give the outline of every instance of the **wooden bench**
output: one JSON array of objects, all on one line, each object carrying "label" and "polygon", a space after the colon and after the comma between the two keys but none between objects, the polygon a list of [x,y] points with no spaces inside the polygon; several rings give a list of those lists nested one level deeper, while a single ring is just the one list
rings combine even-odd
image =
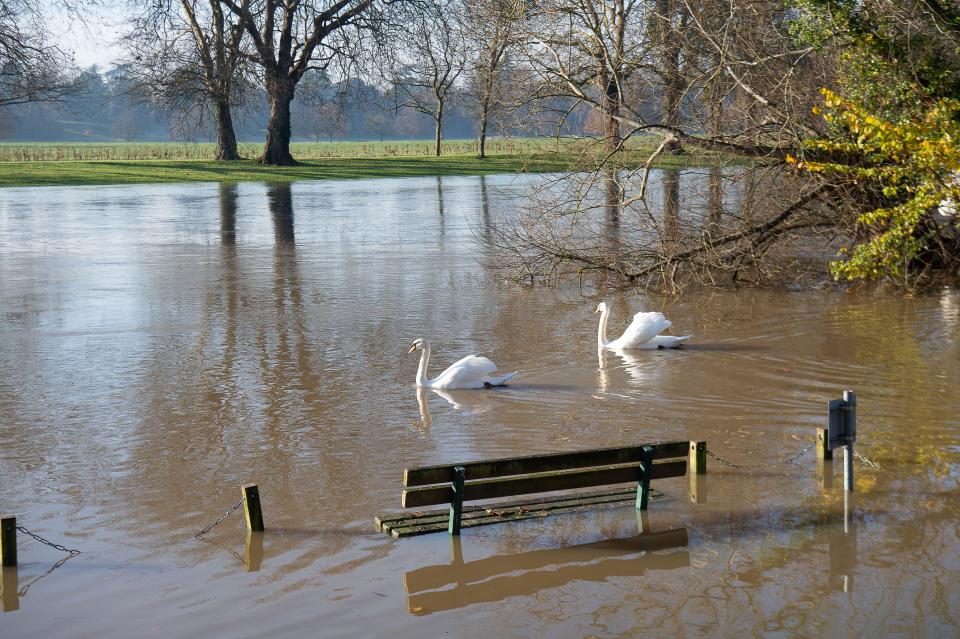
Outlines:
[{"label": "wooden bench", "polygon": [[[452,535],[459,535],[461,528],[570,512],[600,505],[635,501],[637,510],[646,510],[652,480],[686,475],[689,460],[696,472],[705,472],[706,442],[685,442],[658,443],[439,465],[405,469],[402,507],[409,509],[449,503],[449,510],[382,515],[376,518],[377,528],[396,537],[428,533],[445,529]],[[464,507],[465,502],[629,483],[637,482],[636,487],[559,496],[485,506]]]}]

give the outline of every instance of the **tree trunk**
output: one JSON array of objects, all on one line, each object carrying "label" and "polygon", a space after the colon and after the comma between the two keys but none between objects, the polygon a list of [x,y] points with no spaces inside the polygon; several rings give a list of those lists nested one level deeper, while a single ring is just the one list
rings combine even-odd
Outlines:
[{"label": "tree trunk", "polygon": [[270,107],[270,112],[264,149],[262,156],[259,160],[260,164],[286,166],[297,165],[290,152],[291,122],[290,104],[294,96],[294,83],[285,77],[272,77],[268,75],[266,85]]},{"label": "tree trunk", "polygon": [[617,117],[620,111],[620,96],[618,87],[611,76],[609,71],[604,67],[601,71],[600,76],[601,88],[603,92],[601,102],[604,138],[604,145],[607,152],[614,152],[618,147],[621,141],[620,134],[620,125]]},{"label": "tree trunk", "polygon": [[[657,0],[655,22],[655,44],[660,52],[660,56],[658,73],[663,83],[661,124],[671,127],[677,127],[680,122],[680,112],[683,95],[683,80],[680,67],[681,40],[682,36],[674,26],[674,20],[679,9],[675,0]],[[683,154],[682,144],[677,140],[673,139],[668,141],[663,151],[670,154]]]},{"label": "tree trunk", "polygon": [[222,161],[231,161],[240,159],[234,128],[232,120],[231,108],[228,100],[217,100],[214,105],[214,112],[217,140],[215,154],[215,159]]},{"label": "tree trunk", "polygon": [[480,105],[479,122],[479,134],[478,149],[480,158],[485,158],[485,146],[488,123],[489,101],[489,96],[485,96]]},{"label": "tree trunk", "polygon": [[435,157],[441,157],[441,141],[442,123],[443,109],[442,102],[438,102],[435,118],[436,123],[435,130]]},{"label": "tree trunk", "polygon": [[486,157],[485,153],[486,131],[487,125],[486,118],[486,114],[482,114],[480,122],[480,133],[478,146],[479,156],[481,159]]}]

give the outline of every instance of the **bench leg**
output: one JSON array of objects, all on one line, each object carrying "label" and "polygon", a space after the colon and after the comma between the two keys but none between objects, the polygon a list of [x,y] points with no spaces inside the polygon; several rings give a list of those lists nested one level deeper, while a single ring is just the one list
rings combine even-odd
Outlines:
[{"label": "bench leg", "polygon": [[460,535],[463,501],[465,477],[465,469],[461,465],[454,468],[454,477],[452,485],[453,493],[450,505],[450,510],[448,528],[449,535]]},{"label": "bench leg", "polygon": [[637,493],[636,509],[643,511],[647,510],[653,453],[653,448],[649,446],[642,447],[641,460],[642,475],[639,481]]}]

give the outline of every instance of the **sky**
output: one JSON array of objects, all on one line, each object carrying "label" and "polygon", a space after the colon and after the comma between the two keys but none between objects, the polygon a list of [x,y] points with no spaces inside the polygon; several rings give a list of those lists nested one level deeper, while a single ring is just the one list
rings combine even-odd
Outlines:
[{"label": "sky", "polygon": [[125,12],[117,6],[108,4],[93,10],[87,10],[82,13],[82,21],[68,15],[58,8],[56,2],[48,0],[45,4],[45,15],[48,29],[58,42],[61,49],[73,55],[75,63],[83,69],[95,64],[103,70],[110,68],[123,53],[122,47],[116,44],[122,34]]}]

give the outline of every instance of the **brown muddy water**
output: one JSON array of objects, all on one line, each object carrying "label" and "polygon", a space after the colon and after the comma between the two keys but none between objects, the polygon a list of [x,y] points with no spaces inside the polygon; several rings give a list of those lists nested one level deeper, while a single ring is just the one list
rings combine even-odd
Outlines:
[{"label": "brown muddy water", "polygon": [[[687,349],[596,357],[596,295],[574,290],[523,289],[489,280],[477,262],[476,235],[539,178],[461,177],[316,183],[6,189],[0,195],[0,512],[16,514],[18,524],[82,553],[48,572],[65,555],[20,535],[20,567],[3,572],[0,637],[633,637],[643,635],[686,637],[957,637],[960,620],[960,294],[948,288],[928,296],[826,291],[713,291],[669,299],[638,294],[608,295],[615,331],[638,309],[665,311],[677,332],[695,335]],[[374,515],[398,509],[403,466],[689,438],[706,440],[711,451],[747,469],[711,464],[694,502],[688,477],[654,482],[664,496],[652,501],[641,538],[632,506],[466,530],[458,543],[443,533],[397,541],[373,530]],[[426,394],[422,409],[413,385],[418,360],[405,350],[417,336],[433,341],[434,371],[466,353],[477,352],[520,374],[507,389]],[[847,388],[858,392],[858,451],[881,466],[856,465],[856,492],[844,503],[840,463],[819,467],[811,450],[789,465],[825,421],[826,403]],[[243,482],[259,483],[268,532],[247,542],[242,513],[231,515],[202,542],[192,536],[234,502]]]}]

